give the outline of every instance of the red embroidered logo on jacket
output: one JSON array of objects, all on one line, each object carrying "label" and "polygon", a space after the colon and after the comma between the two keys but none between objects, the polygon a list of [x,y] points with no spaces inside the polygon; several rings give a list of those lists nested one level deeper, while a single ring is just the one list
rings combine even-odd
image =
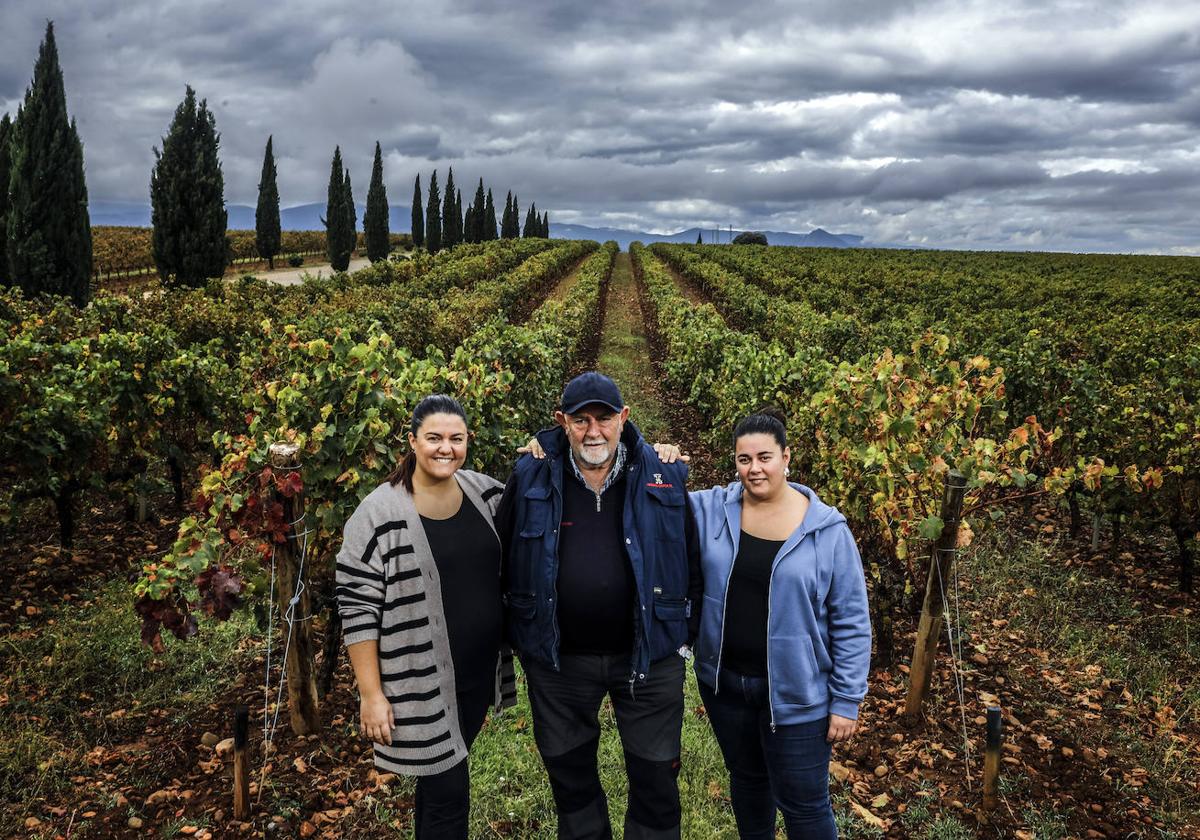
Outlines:
[{"label": "red embroidered logo on jacket", "polygon": [[654,481],[646,484],[647,487],[662,488],[673,488],[673,484],[667,483],[663,483],[663,478],[662,474],[654,474]]}]

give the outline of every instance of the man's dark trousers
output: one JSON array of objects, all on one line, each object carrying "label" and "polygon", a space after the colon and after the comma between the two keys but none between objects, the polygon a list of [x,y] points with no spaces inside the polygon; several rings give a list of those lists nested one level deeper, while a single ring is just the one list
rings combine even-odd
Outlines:
[{"label": "man's dark trousers", "polygon": [[680,764],[680,740],[683,712],[684,660],[675,654],[653,663],[644,679],[631,686],[629,655],[567,654],[560,656],[560,671],[533,659],[523,661],[533,715],[535,740],[548,772],[557,807],[559,840],[607,840],[612,837],[606,799],[598,773],[597,750],[600,734],[598,714],[605,693],[610,695],[624,752],[630,792],[623,836],[628,840],[679,840],[681,811],[677,782]]}]

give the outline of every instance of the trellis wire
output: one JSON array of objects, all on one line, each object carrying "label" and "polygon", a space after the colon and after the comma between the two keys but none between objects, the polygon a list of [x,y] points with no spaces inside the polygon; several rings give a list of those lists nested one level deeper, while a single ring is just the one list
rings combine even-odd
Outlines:
[{"label": "trellis wire", "polygon": [[[270,709],[270,676],[272,645],[274,630],[273,618],[276,593],[276,551],[273,544],[271,558],[271,576],[268,600],[267,654],[264,681],[264,710],[263,714],[264,748],[263,763],[258,792],[259,800],[261,798],[266,769],[268,745],[272,745],[277,728],[283,690],[286,682],[286,664],[295,622],[312,620],[312,615],[296,618],[294,612],[301,595],[305,590],[304,573],[308,544],[308,537],[313,531],[307,528],[296,534],[288,534],[286,539],[301,539],[300,559],[296,577],[296,589],[286,608],[281,614],[287,625],[280,677],[276,691],[275,706],[273,716]],[[302,516],[288,525],[293,528],[306,518]]]},{"label": "trellis wire", "polygon": [[[957,563],[953,563],[954,571],[954,592],[953,596],[955,612],[952,622],[944,583],[942,579],[940,563],[933,557],[932,563],[938,574],[939,588],[942,593],[943,621],[946,627],[951,650],[952,672],[962,720],[964,757],[968,791],[972,791],[972,786],[969,731],[967,727],[965,697],[965,681],[959,665],[962,655],[962,643],[960,627],[959,582]],[[945,549],[953,554],[957,549]]]}]

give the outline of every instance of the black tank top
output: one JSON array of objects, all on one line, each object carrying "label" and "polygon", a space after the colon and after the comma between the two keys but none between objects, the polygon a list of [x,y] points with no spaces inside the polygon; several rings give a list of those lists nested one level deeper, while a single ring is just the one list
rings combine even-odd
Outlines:
[{"label": "black tank top", "polygon": [[464,496],[460,509],[451,518],[440,520],[420,517],[440,577],[442,602],[455,676],[456,692],[461,693],[493,685],[502,632],[502,608],[499,575],[501,547],[495,533],[473,503]]},{"label": "black tank top", "polygon": [[746,676],[765,677],[767,673],[767,628],[769,581],[773,562],[784,541],[765,540],[747,533],[743,530],[740,535],[739,548],[732,568],[726,600],[723,643],[721,666]]}]

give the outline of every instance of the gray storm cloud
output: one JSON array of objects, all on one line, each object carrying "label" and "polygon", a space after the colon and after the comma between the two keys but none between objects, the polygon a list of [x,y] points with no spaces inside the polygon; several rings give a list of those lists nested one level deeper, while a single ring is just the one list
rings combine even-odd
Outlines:
[{"label": "gray storm cloud", "polygon": [[333,147],[339,143],[357,184],[365,185],[375,140],[382,142],[392,202],[407,203],[413,176],[453,166],[460,185],[483,179],[502,194],[511,189],[563,221],[667,231],[691,226],[805,230],[814,226],[864,234],[871,242],[961,247],[1198,253],[1192,210],[1200,196],[1200,7],[1185,3],[820,2],[808,4],[676,2],[645,4],[357,3],[296,2],[261,8],[246,3],[8,0],[0,42],[0,107],[14,113],[27,84],[45,22],[54,19],[71,109],[84,141],[91,199],[146,202],[153,154],[188,83],[207,99],[218,121],[228,202],[253,205],[264,140],[273,133],[284,205],[322,201]]}]

